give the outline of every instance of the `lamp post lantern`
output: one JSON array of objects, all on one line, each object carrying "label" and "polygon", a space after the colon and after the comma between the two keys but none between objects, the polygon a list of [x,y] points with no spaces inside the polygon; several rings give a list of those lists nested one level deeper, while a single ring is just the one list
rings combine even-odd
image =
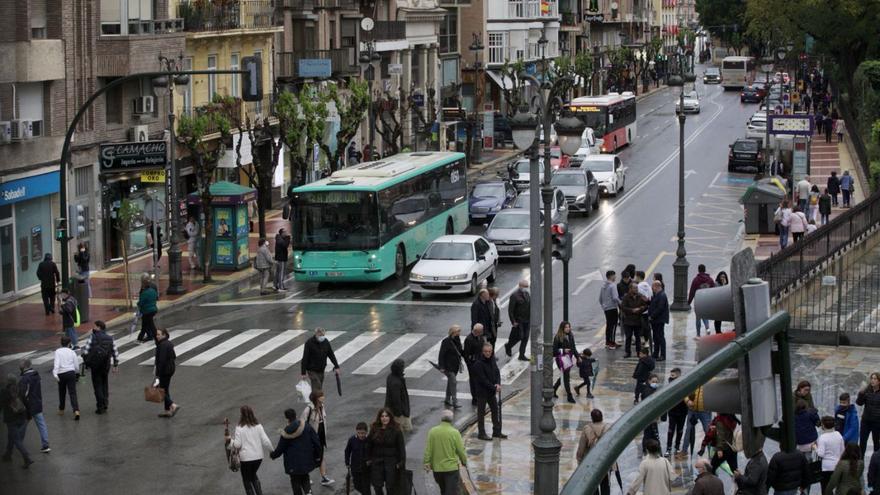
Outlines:
[{"label": "lamp post lantern", "polygon": [[[369,147],[370,156],[363,157],[364,162],[374,160],[372,155],[376,153],[374,145],[375,136],[374,107],[375,103],[373,100],[373,82],[375,78],[375,62],[380,61],[382,57],[375,50],[375,43],[372,39],[365,42],[367,50],[361,53],[359,60],[363,75],[368,83],[368,89],[370,97],[370,103],[368,107]],[[372,31],[374,24],[373,19],[366,17],[361,20],[361,28],[364,32],[368,32]]]}]

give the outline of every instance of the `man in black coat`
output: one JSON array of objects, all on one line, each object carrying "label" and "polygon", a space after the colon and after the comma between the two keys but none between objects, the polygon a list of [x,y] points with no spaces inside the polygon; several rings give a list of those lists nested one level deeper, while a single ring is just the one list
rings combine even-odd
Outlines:
[{"label": "man in black coat", "polygon": [[153,385],[165,390],[164,405],[164,412],[160,413],[158,417],[171,417],[175,415],[179,407],[171,398],[170,393],[170,381],[176,370],[176,355],[173,344],[170,340],[170,336],[168,330],[164,328],[158,328],[156,332],[155,371],[156,377]]},{"label": "man in black coat", "polygon": [[51,450],[49,446],[47,425],[43,413],[43,405],[41,389],[41,379],[37,371],[32,368],[32,364],[30,359],[26,358],[19,363],[20,374],[19,385],[19,394],[21,399],[25,406],[28,419],[33,419],[39,433],[41,441],[41,452],[48,454]]},{"label": "man in black coat", "polygon": [[317,327],[315,333],[304,345],[303,357],[301,363],[301,371],[302,379],[309,379],[313,391],[323,390],[324,374],[327,364],[328,357],[334,366],[334,372],[339,376],[340,367],[334,353],[329,341],[327,340],[325,328]]},{"label": "man in black coat", "polygon": [[799,489],[803,491],[809,492],[810,484],[809,465],[805,456],[800,452],[790,452],[780,451],[773,455],[768,465],[766,484],[768,489],[772,487],[775,493],[793,493]]},{"label": "man in black coat", "polygon": [[653,347],[652,357],[658,361],[665,361],[666,355],[665,326],[669,321],[669,308],[668,299],[663,288],[662,282],[658,281],[654,281],[652,285],[653,296],[649,304],[648,313],[652,333]]},{"label": "man in black coat", "polygon": [[56,265],[52,260],[52,253],[46,253],[43,261],[38,265],[36,274],[40,282],[42,299],[46,315],[55,312],[55,299],[56,293],[55,289],[57,284],[60,283],[60,274]]},{"label": "man in black coat", "polygon": [[510,338],[504,347],[507,355],[512,357],[512,348],[519,341],[519,352],[518,359],[522,361],[528,361],[525,352],[529,337],[530,331],[530,305],[529,282],[526,278],[519,282],[518,290],[510,297],[508,309],[508,314],[512,325]]},{"label": "man in black coat", "polygon": [[111,359],[113,372],[118,372],[118,350],[114,338],[106,333],[106,325],[102,320],[96,320],[94,328],[83,349],[83,357],[85,364],[91,369],[91,376],[96,402],[96,414],[103,414],[107,412],[109,401],[109,374],[111,370]]},{"label": "man in black coat", "polygon": [[[480,356],[483,346],[487,341],[484,335],[482,324],[478,323],[472,326],[472,332],[465,338],[462,355],[469,372],[472,373],[472,368],[474,364]],[[474,390],[474,382],[471,378],[469,382],[473,405],[478,404]]]},{"label": "man in black coat", "polygon": [[403,359],[398,358],[393,361],[390,368],[391,372],[386,380],[386,390],[385,407],[392,411],[396,421],[405,432],[411,429],[409,396],[404,375],[405,363]]},{"label": "man in black coat", "polygon": [[486,289],[481,289],[471,306],[471,328],[478,323],[482,324],[486,339],[493,345],[496,339],[495,330],[494,306],[491,300],[490,292]]},{"label": "man in black coat", "polygon": [[449,407],[457,409],[461,407],[458,403],[457,396],[457,375],[461,369],[461,362],[463,355],[463,350],[460,338],[461,327],[457,325],[453,325],[448,332],[448,336],[441,341],[441,345],[438,357],[438,365],[441,372],[445,375],[447,382],[444,404]]},{"label": "man in black coat", "polygon": [[288,250],[291,243],[291,239],[290,235],[286,233],[285,229],[281,228],[276,235],[275,240],[275,249],[274,253],[275,265],[275,281],[274,286],[276,290],[287,290],[285,283],[286,274],[285,272],[288,259]]},{"label": "man in black coat", "polygon": [[632,377],[636,382],[634,394],[635,394],[634,401],[637,404],[642,396],[643,390],[647,385],[655,365],[654,359],[650,356],[650,352],[648,348],[641,348],[638,352],[639,360],[632,376]]},{"label": "man in black coat", "polygon": [[[470,378],[473,384],[472,388],[477,402],[478,434],[478,439],[491,441],[493,437],[503,439],[508,438],[501,431],[500,405],[498,399],[501,390],[500,371],[494,356],[492,345],[488,342],[483,344],[481,355],[471,368]],[[485,425],[485,411],[487,403],[490,407],[493,432],[491,438],[486,434]]]}]

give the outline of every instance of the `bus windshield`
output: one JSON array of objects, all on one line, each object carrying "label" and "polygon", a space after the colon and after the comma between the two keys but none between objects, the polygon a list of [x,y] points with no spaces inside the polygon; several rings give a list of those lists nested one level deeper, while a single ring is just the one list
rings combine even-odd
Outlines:
[{"label": "bus windshield", "polygon": [[293,245],[295,249],[304,251],[325,250],[362,250],[378,248],[378,218],[374,193],[357,191],[316,191],[300,193],[294,196],[293,221]]},{"label": "bus windshield", "polygon": [[587,127],[592,128],[595,136],[602,136],[605,134],[607,109],[598,107],[597,106],[596,111],[589,112],[585,111],[577,112],[576,114],[584,123]]}]

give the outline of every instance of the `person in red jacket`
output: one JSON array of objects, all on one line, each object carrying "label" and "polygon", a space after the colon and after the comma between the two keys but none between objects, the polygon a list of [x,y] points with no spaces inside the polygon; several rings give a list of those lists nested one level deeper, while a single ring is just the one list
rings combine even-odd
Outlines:
[{"label": "person in red jacket", "polygon": [[[715,287],[715,282],[712,278],[706,271],[705,265],[701,264],[698,267],[698,273],[691,282],[688,300],[688,304],[692,304],[694,298],[697,291],[701,289]],[[701,321],[708,334],[709,332],[709,320],[696,318],[696,327],[697,337],[699,337],[701,333]]]}]

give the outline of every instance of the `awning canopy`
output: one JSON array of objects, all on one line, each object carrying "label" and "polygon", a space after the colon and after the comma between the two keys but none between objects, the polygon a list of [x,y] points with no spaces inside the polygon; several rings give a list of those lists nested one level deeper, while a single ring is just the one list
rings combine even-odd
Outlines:
[{"label": "awning canopy", "polygon": [[514,88],[514,83],[512,79],[500,73],[500,71],[490,70],[485,71],[493,81],[500,88],[510,90]]}]

